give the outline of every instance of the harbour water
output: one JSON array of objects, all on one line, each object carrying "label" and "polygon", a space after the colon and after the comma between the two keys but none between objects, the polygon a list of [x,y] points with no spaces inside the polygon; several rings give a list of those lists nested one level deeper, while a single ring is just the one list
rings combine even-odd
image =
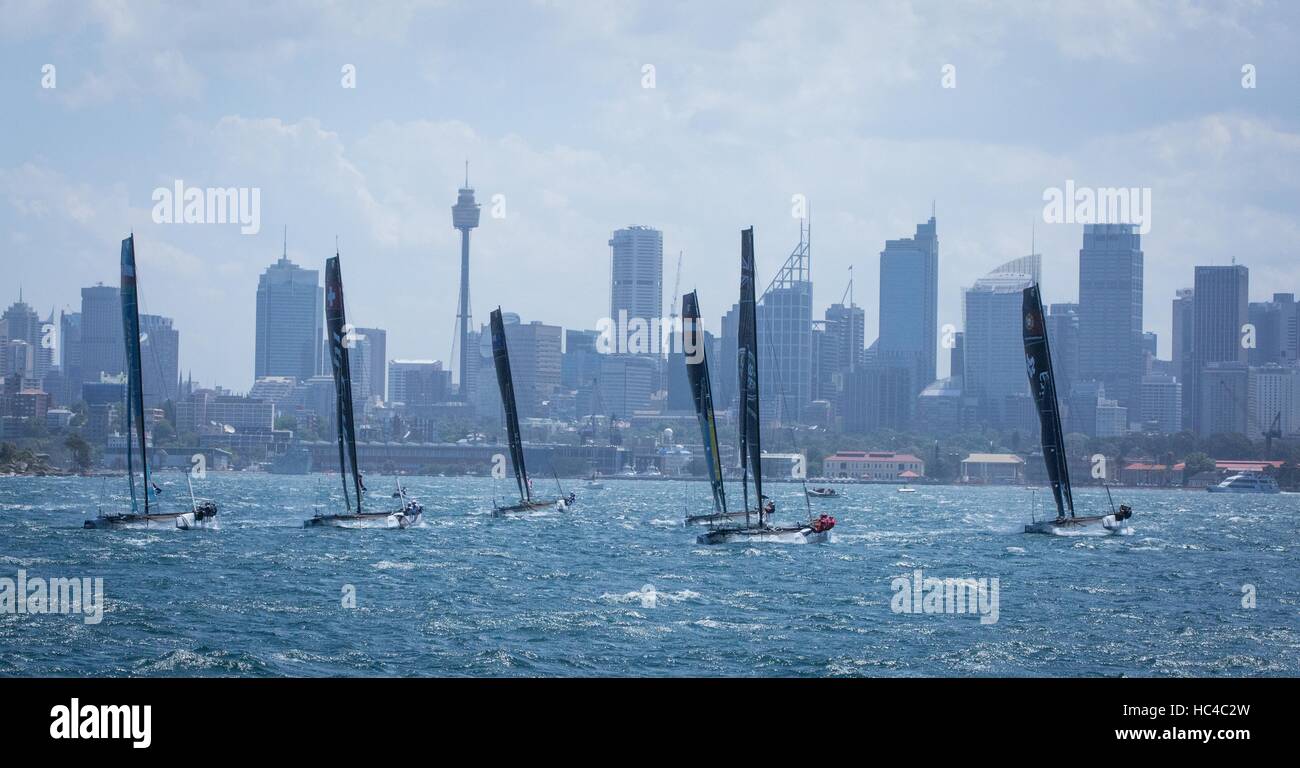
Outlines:
[{"label": "harbour water", "polygon": [[[406,530],[302,529],[301,521],[338,491],[338,477],[213,473],[195,489],[220,502],[221,531],[82,530],[82,521],[99,506],[125,508],[122,479],[0,477],[0,578],[103,578],[104,619],[92,625],[79,616],[0,612],[0,675],[81,676],[514,676],[893,676],[1022,675],[1045,676],[1292,676],[1300,674],[1300,496],[1120,490],[1115,495],[1135,508],[1133,532],[1126,536],[1035,537],[1020,533],[1036,498],[1040,515],[1051,497],[1019,488],[920,487],[909,495],[887,486],[840,486],[843,497],[810,501],[839,520],[828,545],[701,546],[681,523],[685,505],[706,512],[706,484],[609,479],[604,490],[579,492],[576,508],[505,519],[491,516],[492,494],[508,495],[508,485],[485,478],[405,478],[406,487],[426,506],[424,525]],[[926,578],[997,579],[995,613],[898,612],[900,585],[921,570]],[[805,503],[798,485],[771,486],[784,519],[802,518]],[[1077,489],[1077,507],[1093,513],[1108,505],[1102,490]],[[184,477],[163,477],[166,504],[184,505]],[[376,505],[387,504],[392,481],[367,476]]]}]

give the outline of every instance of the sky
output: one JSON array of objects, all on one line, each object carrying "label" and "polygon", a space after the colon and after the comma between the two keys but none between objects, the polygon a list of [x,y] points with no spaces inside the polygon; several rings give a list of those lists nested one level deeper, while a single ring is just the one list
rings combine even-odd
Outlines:
[{"label": "sky", "polygon": [[[640,223],[664,230],[665,294],[671,292],[681,252],[681,292],[696,288],[711,328],[738,296],[739,229],[754,225],[760,283],[766,284],[799,240],[796,195],[810,207],[815,316],[843,296],[852,265],[855,300],[866,309],[868,342],[877,336],[879,251],[936,212],[940,245],[939,325],[961,326],[961,290],[998,265],[1035,249],[1042,254],[1045,301],[1076,300],[1081,224],[1044,222],[1044,192],[1067,185],[1149,189],[1151,204],[1145,251],[1145,323],[1168,358],[1174,290],[1192,285],[1193,265],[1243,263],[1251,269],[1251,300],[1300,290],[1300,86],[1300,5],[1287,2],[861,2],[609,2],[306,2],[0,2],[0,306],[16,300],[19,288],[39,312],[78,308],[81,286],[117,283],[120,239],[135,232],[144,312],[174,317],[181,337],[181,368],[202,383],[244,391],[251,385],[257,276],[287,248],[291,260],[318,270],[339,244],[352,324],[388,329],[388,357],[451,359],[460,247],[449,213],[467,161],[484,217],[472,240],[471,307],[476,325],[495,307],[568,328],[593,328],[609,309],[609,236],[614,229]],[[261,231],[245,235],[238,224],[154,222],[154,193],[181,180],[186,186],[258,189]]]}]

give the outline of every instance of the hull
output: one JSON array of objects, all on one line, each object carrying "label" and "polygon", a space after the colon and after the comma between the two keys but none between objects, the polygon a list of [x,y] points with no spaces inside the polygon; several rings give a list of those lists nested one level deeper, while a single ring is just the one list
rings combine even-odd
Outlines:
[{"label": "hull", "polygon": [[709,514],[688,516],[684,521],[684,525],[688,526],[693,525],[707,525],[718,522],[728,520],[743,520],[746,516],[746,512],[736,512],[714,513]]},{"label": "hull", "polygon": [[1280,487],[1254,488],[1231,488],[1216,486],[1207,486],[1206,491],[1213,493],[1244,494],[1276,494],[1280,493]]},{"label": "hull", "polygon": [[560,500],[538,500],[505,506],[494,506],[494,514],[499,516],[507,514],[534,511],[533,510],[554,508]]},{"label": "hull", "polygon": [[697,538],[697,543],[711,545],[733,543],[765,543],[806,544],[825,543],[829,541],[829,531],[815,532],[810,526],[788,527],[767,526],[767,527],[749,527],[717,528],[701,534]]},{"label": "hull", "polygon": [[808,497],[813,498],[837,498],[839,495],[837,491],[833,491],[822,493],[810,490],[806,492]]},{"label": "hull", "polygon": [[397,529],[404,529],[418,524],[422,518],[422,511],[410,512],[396,511],[394,512],[381,512],[326,515],[317,515],[304,521],[304,527],[368,528]]},{"label": "hull", "polygon": [[1025,525],[1024,533],[1055,535],[1104,534],[1113,534],[1122,532],[1128,528],[1127,521],[1116,521],[1114,517],[1110,515],[1104,516],[1087,516],[1035,522]]},{"label": "hull", "polygon": [[194,512],[176,512],[178,513],[142,514],[128,513],[101,515],[84,521],[83,529],[149,529],[174,528],[182,530],[211,529],[220,528],[214,513],[197,517]]}]

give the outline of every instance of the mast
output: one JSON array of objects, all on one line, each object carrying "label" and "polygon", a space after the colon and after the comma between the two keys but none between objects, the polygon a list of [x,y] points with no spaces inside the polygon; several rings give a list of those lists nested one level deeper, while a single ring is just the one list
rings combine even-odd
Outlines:
[{"label": "mast", "polygon": [[683,353],[686,359],[686,369],[701,432],[703,445],[711,486],[715,512],[727,512],[716,425],[704,332],[701,325],[697,294],[693,291],[682,296],[682,315]]},{"label": "mast", "polygon": [[[753,237],[753,226],[741,231],[741,284],[739,308],[738,357],[740,372],[741,442],[742,467],[753,473],[760,526],[764,521],[761,466],[759,388]],[[748,506],[746,497],[747,523],[748,519]]]},{"label": "mast", "polygon": [[344,490],[345,502],[351,511],[351,504],[348,491],[349,469],[356,500],[356,511],[360,514],[362,507],[362,493],[360,476],[358,471],[354,413],[347,336],[349,328],[347,324],[339,255],[336,249],[336,256],[326,259],[326,319],[329,337],[332,370],[336,393],[336,424],[339,449],[340,472]]},{"label": "mast", "polygon": [[1041,442],[1045,463],[1059,517],[1075,516],[1068,467],[1068,461],[1064,444],[1055,379],[1051,359],[1049,342],[1039,288],[1036,283],[1023,290],[1022,311],[1024,322],[1022,331],[1029,384],[1040,416]]},{"label": "mast", "polygon": [[134,474],[131,456],[131,441],[138,439],[143,478],[144,513],[148,516],[150,505],[150,482],[143,413],[142,374],[138,296],[133,234],[122,240],[120,288],[124,340],[127,368],[127,424],[128,428],[127,461],[133,512],[137,511]]},{"label": "mast", "polygon": [[493,358],[504,411],[508,436],[508,444],[522,503],[532,501],[531,490],[528,485],[515,395],[501,308],[491,311],[490,321],[492,340]]}]

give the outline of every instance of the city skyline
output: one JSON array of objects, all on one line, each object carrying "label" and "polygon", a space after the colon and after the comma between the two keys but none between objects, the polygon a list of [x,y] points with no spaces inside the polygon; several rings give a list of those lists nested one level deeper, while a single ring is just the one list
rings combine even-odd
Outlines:
[{"label": "city skyline", "polygon": [[[882,10],[883,20],[842,24],[838,10],[770,3],[734,24],[720,10],[668,5],[604,13],[591,8],[527,8],[488,36],[475,30],[482,10],[413,8],[394,14],[331,7],[309,21],[269,8],[221,48],[192,43],[233,23],[192,9],[91,9],[74,33],[57,30],[58,13],[19,5],[1,57],[15,140],[0,148],[0,230],[6,231],[6,275],[41,313],[76,306],[69,273],[112,285],[117,240],[137,232],[147,311],[172,318],[184,338],[181,367],[205,382],[252,382],[252,359],[227,340],[248,338],[252,320],[241,308],[289,226],[291,260],[318,270],[339,236],[357,325],[386,328],[393,358],[452,360],[460,239],[445,214],[469,158],[484,216],[474,244],[474,316],[496,305],[566,328],[592,328],[607,304],[578,286],[607,284],[608,233],[633,221],[663,230],[665,253],[685,252],[681,291],[699,287],[703,306],[724,309],[734,301],[734,263],[734,231],[755,224],[758,271],[764,285],[799,238],[792,197],[818,207],[813,317],[838,300],[853,264],[859,298],[876,296],[880,244],[910,232],[936,199],[944,234],[937,325],[960,324],[961,290],[990,268],[1028,250],[1031,228],[1044,261],[1046,302],[1076,301],[1079,225],[1043,223],[1043,192],[1069,184],[1150,188],[1153,229],[1141,239],[1146,265],[1143,318],[1169,358],[1171,302],[1192,266],[1250,261],[1256,287],[1287,283],[1294,257],[1296,192],[1284,177],[1299,155],[1297,105],[1285,74],[1300,68],[1294,46],[1284,45],[1297,16],[1290,6],[1230,6],[1210,12],[1159,4],[1114,9],[1105,19],[1026,8],[997,18],[980,8]],[[238,226],[155,224],[150,194],[176,183],[261,189],[260,233],[241,236]],[[654,31],[666,20],[700,33],[668,43]],[[878,336],[876,302],[862,298],[868,343]],[[1016,43],[1029,27],[1048,41],[1031,52]],[[40,87],[45,63],[57,66],[57,88]],[[341,67],[355,65],[356,89],[341,88]],[[1258,70],[1258,88],[1241,87],[1246,63]],[[955,89],[942,86],[944,65],[955,66]],[[985,33],[958,41],[952,31],[975,28]]]}]

